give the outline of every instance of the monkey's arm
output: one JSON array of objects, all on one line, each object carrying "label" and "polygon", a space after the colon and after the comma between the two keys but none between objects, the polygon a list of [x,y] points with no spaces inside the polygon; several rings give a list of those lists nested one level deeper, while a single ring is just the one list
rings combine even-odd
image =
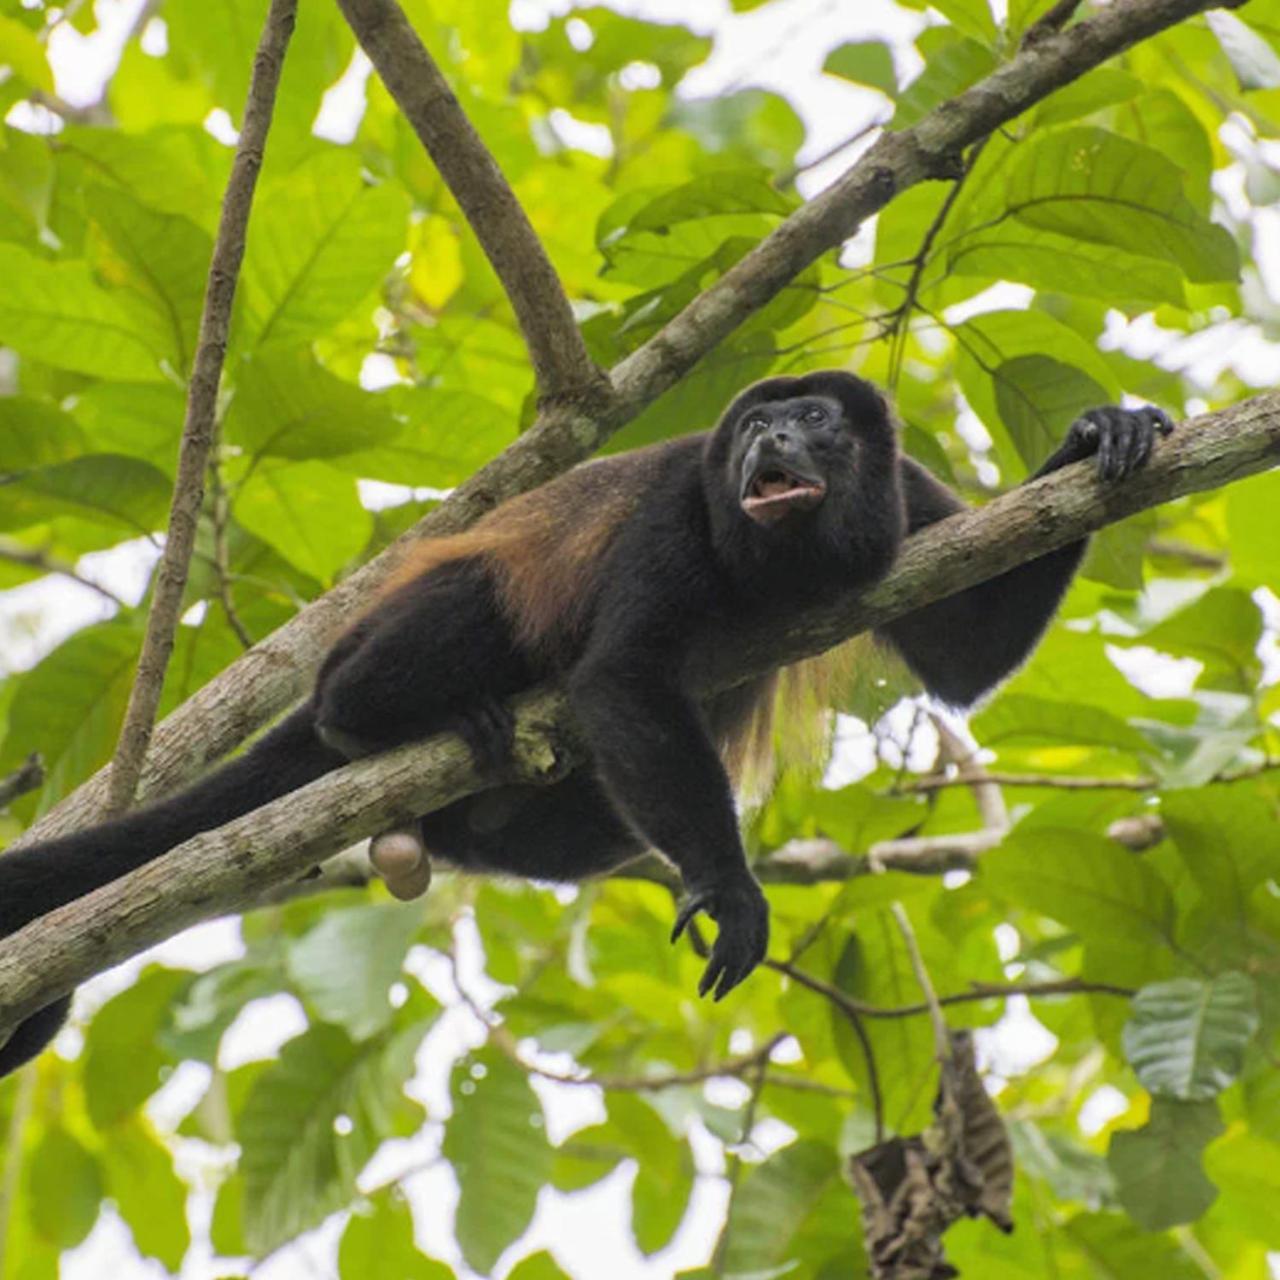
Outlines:
[{"label": "monkey's arm", "polygon": [[[1024,663],[1050,621],[1082,559],[1088,540],[1080,540],[889,623],[879,633],[888,638],[932,694],[951,704],[969,705]],[[1120,481],[1146,463],[1156,436],[1172,430],[1172,422],[1158,409],[1129,410],[1110,407],[1090,411],[1072,425],[1062,446],[1036,471],[1033,480],[1096,453],[1099,477],[1106,482]],[[962,509],[963,502],[919,464],[905,457],[900,464],[910,533]]]},{"label": "monkey's arm", "polygon": [[669,541],[651,524],[635,542],[635,556],[624,545],[610,564],[610,586],[603,592],[591,641],[569,676],[569,698],[602,784],[628,824],[677,865],[689,895],[672,934],[675,939],[698,910],[707,910],[720,930],[698,990],[722,997],[763,959],[768,939],[768,906],[747,864],[739,830],[731,785],[699,707],[681,681],[681,666],[690,610],[714,592],[710,564],[691,563],[683,547],[690,535],[678,530]]}]

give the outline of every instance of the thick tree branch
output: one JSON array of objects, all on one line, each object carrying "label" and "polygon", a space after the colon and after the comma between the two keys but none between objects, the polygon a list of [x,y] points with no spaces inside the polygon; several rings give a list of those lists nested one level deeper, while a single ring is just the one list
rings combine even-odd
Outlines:
[{"label": "thick tree branch", "polygon": [[[301,877],[336,849],[497,781],[477,776],[458,740],[443,736],[355,763],[220,829],[197,837],[160,860],[32,923],[0,945],[0,1037],[27,1014],[83,979],[198,920],[247,907],[279,884]],[[1091,464],[1075,465],[926,529],[909,540],[890,575],[865,595],[783,626],[708,637],[699,645],[692,669],[702,688],[723,688],[771,667],[810,655],[856,633],[1012,567],[1143,508],[1268,469],[1280,461],[1280,393],[1271,393],[1187,423],[1160,444],[1145,470],[1118,487],[1100,485]],[[575,760],[576,744],[563,698],[551,690],[526,696],[518,710],[515,776],[550,781]]]},{"label": "thick tree branch", "polygon": [[295,24],[297,0],[272,0],[254,59],[242,128],[224,198],[208,276],[194,362],[187,394],[186,412],[164,551],[158,568],[139,663],[112,763],[105,808],[108,813],[126,809],[133,800],[144,763],[178,623],[204,495],[204,475],[215,433],[218,394],[238,276],[243,255],[253,196],[263,159],[286,49]]},{"label": "thick tree branch", "polygon": [[[602,411],[554,403],[541,412],[535,425],[396,544],[245,654],[158,726],[140,786],[146,795],[164,794],[189,780],[303,695],[330,643],[371,591],[395,569],[405,548],[419,538],[450,533],[466,526],[502,500],[546,481],[589,455],[820,255],[841,243],[896,193],[953,165],[956,152],[1124,49],[1212,6],[1208,0],[1116,0],[1098,14],[1023,51],[959,97],[939,106],[911,129],[884,136],[830,188],[785,220],[767,239],[611,373],[616,394]],[[78,828],[98,813],[106,787],[102,771],[27,832],[24,843]]]},{"label": "thick tree branch", "polygon": [[534,367],[542,400],[597,403],[609,392],[606,377],[590,358],[557,273],[506,178],[467,117],[441,71],[394,0],[338,0],[342,10],[357,39],[453,193],[511,301]]}]

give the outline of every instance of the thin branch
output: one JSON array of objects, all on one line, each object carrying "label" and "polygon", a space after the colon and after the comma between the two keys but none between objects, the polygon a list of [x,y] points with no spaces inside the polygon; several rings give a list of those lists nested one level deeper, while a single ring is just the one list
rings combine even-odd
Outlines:
[{"label": "thin branch", "polygon": [[[1141,792],[1156,790],[1162,785],[1157,777],[1146,775],[1123,775],[1114,777],[991,771],[987,770],[981,775],[986,781],[1000,786],[1021,787],[1035,787],[1070,791],[1089,790],[1117,790]],[[972,786],[975,776],[971,770],[962,769],[947,775],[924,777],[894,785],[886,794],[914,794],[931,792],[958,786]],[[1280,768],[1280,759],[1268,757],[1249,765],[1216,774],[1204,784],[1228,784],[1251,779]]]},{"label": "thin branch", "polygon": [[558,276],[508,181],[461,107],[442,72],[394,0],[338,0],[357,39],[417,135],[467,218],[512,304],[534,367],[541,399],[599,406],[608,395],[608,379],[590,358]]},{"label": "thin branch", "polygon": [[1081,0],[1058,0],[1043,15],[1028,27],[1023,37],[1022,46],[1028,49],[1047,37],[1062,30],[1070,20],[1079,6]]},{"label": "thin branch", "polygon": [[153,598],[135,680],[112,762],[105,810],[110,813],[127,808],[134,798],[148,746],[179,619],[203,499],[204,475],[214,436],[218,391],[227,342],[232,308],[256,182],[262,163],[285,53],[295,24],[297,0],[272,0],[255,56],[242,128],[224,198],[210,266],[188,396],[165,547],[155,578]]},{"label": "thin branch", "polygon": [[62,561],[46,552],[12,543],[0,543],[0,559],[45,573],[64,577],[97,594],[117,608],[127,609],[129,604],[108,588],[80,574],[74,565]]},{"label": "thin branch", "polygon": [[[1033,998],[1082,995],[1106,995],[1130,999],[1136,991],[1118,985],[1074,979],[1062,979],[1053,981],[998,984],[975,983],[968,991],[938,997],[938,1005],[945,1006],[1018,996]],[[883,1006],[873,1005],[850,996],[839,988],[784,961],[765,959],[764,966],[782,974],[810,990],[825,997],[851,1016],[893,1019],[930,1013],[930,1007],[927,1002],[898,1006]]]},{"label": "thin branch", "polygon": [[950,1052],[949,1029],[921,951],[915,932],[908,915],[900,902],[895,901],[889,907],[903,938],[914,974],[924,996],[924,1002],[930,1017],[934,1039],[935,1055],[940,1063],[948,1060]]},{"label": "thin branch", "polygon": [[[1019,53],[969,90],[932,111],[915,126],[881,138],[831,187],[790,216],[765,240],[612,373],[617,395],[605,410],[584,411],[574,405],[547,405],[531,428],[392,547],[307,608],[224,671],[158,727],[142,781],[144,795],[164,794],[187,782],[303,695],[334,637],[371,591],[395,570],[406,548],[422,537],[457,532],[504,499],[542,483],[594,452],[608,437],[645,408],[736,327],[788,285],[803,268],[847,238],[894,195],[927,178],[946,159],[1073,80],[1137,43],[1212,6],[1212,0],[1116,0],[1092,17]],[[23,843],[77,829],[98,814],[106,784],[101,771],[27,833]]]},{"label": "thin branch", "polygon": [[211,495],[211,518],[213,530],[213,569],[219,598],[226,621],[246,651],[252,648],[253,642],[235,606],[232,590],[227,535],[229,519],[229,506],[216,441],[210,451],[208,470]]},{"label": "thin branch", "polygon": [[33,753],[28,756],[20,767],[6,776],[0,778],[0,810],[21,796],[38,789],[44,784],[45,773],[42,759],[38,753]]}]

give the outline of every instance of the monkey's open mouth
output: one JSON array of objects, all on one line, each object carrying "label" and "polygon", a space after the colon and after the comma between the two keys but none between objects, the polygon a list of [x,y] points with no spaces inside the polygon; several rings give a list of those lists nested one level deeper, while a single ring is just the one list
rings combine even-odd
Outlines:
[{"label": "monkey's open mouth", "polygon": [[821,481],[806,477],[770,462],[758,470],[745,486],[741,504],[744,513],[758,523],[769,524],[794,511],[810,509],[820,504],[825,496],[826,486]]}]

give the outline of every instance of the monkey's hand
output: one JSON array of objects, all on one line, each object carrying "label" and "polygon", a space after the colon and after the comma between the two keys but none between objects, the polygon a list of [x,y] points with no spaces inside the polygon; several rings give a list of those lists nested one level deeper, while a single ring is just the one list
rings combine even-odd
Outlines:
[{"label": "monkey's hand", "polygon": [[743,980],[765,957],[769,933],[768,905],[760,886],[746,868],[704,887],[692,888],[678,914],[671,937],[672,943],[677,940],[699,911],[706,911],[718,925],[718,934],[698,988],[700,996],[714,990],[714,999],[718,1001]]},{"label": "monkey's hand", "polygon": [[1136,409],[1107,406],[1089,410],[1071,425],[1059,457],[1059,465],[1096,455],[1098,476],[1104,481],[1113,482],[1123,479],[1141,468],[1150,456],[1156,437],[1171,434],[1175,424],[1163,410],[1152,406]]}]

